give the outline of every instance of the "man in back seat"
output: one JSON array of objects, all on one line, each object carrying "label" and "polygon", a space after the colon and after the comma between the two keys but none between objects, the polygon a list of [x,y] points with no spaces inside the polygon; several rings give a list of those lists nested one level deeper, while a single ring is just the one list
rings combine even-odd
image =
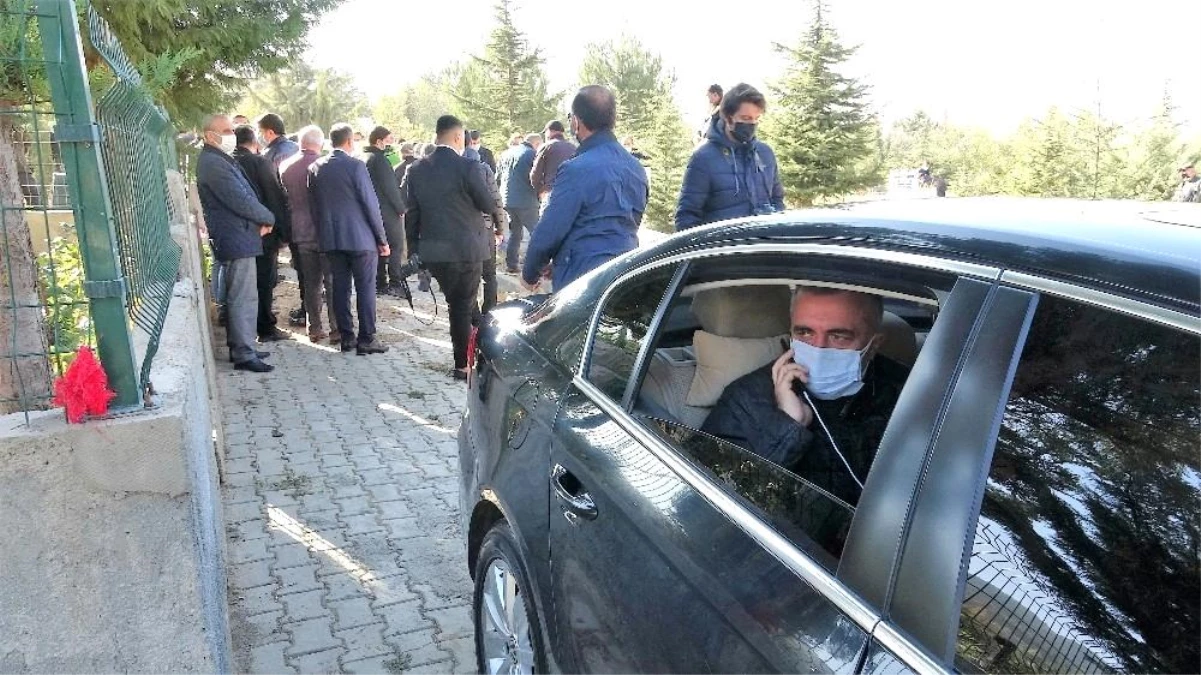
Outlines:
[{"label": "man in back seat", "polygon": [[883,304],[878,296],[839,289],[809,287],[800,289],[794,298],[791,314],[792,346],[773,362],[740,378],[726,387],[701,430],[734,443],[788,469],[851,504],[855,504],[909,370],[877,353],[882,343]]}]

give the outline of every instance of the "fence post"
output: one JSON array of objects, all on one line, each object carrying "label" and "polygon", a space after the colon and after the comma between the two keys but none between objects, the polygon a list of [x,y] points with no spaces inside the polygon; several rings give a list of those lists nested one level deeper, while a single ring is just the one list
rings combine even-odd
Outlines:
[{"label": "fence post", "polygon": [[129,322],[126,314],[127,292],[121,269],[108,185],[102,162],[100,130],[94,118],[74,0],[40,0],[38,23],[51,93],[56,115],[55,140],[59,143],[70,190],[85,277],[85,287],[95,328],[99,356],[108,377],[109,385],[117,394],[113,402],[115,407],[132,407],[142,403]]}]

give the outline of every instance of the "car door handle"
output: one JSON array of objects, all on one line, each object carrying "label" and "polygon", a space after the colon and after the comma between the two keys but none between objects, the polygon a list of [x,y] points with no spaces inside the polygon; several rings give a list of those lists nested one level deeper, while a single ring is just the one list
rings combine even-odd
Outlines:
[{"label": "car door handle", "polygon": [[560,501],[563,512],[568,521],[574,524],[580,519],[593,520],[597,518],[598,512],[595,502],[576,477],[561,465],[556,464],[553,468],[551,474],[551,482],[556,498]]}]

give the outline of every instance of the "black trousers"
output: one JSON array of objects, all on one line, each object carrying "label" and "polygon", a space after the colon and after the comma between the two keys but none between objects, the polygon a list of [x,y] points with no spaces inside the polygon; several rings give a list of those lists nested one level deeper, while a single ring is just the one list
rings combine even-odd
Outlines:
[{"label": "black trousers", "polygon": [[306,312],[305,297],[306,291],[304,277],[304,272],[300,261],[301,255],[301,251],[295,243],[289,243],[289,249],[292,262],[292,266],[296,273],[300,299],[301,304],[300,309]]},{"label": "black trousers", "polygon": [[491,257],[483,263],[482,274],[483,296],[481,313],[487,313],[497,304],[498,296],[497,282],[496,243],[495,237],[491,237]]},{"label": "black trousers", "polygon": [[406,243],[404,224],[403,219],[399,219],[391,224],[385,223],[385,233],[390,249],[390,254],[387,258],[381,257],[379,259],[376,280],[377,288],[382,290],[388,286],[395,286],[400,284],[401,280],[400,270],[406,257]]},{"label": "black trousers", "polygon": [[271,333],[278,323],[272,313],[273,297],[273,292],[277,283],[278,269],[278,245],[268,246],[264,240],[264,253],[256,258],[256,263],[258,298],[258,307],[256,324],[257,334],[263,336]]},{"label": "black trousers", "polygon": [[355,335],[354,322],[350,308],[350,294],[353,281],[357,301],[358,325],[357,344],[362,345],[370,343],[376,335],[376,292],[374,281],[379,253],[372,251],[329,251],[326,255],[332,275],[334,297],[333,304],[337,326],[343,344],[349,344]]},{"label": "black trousers", "polygon": [[483,270],[483,262],[444,262],[442,263],[429,263],[427,267],[441,288],[447,304],[455,369],[465,369],[467,365],[467,350],[473,318],[479,311],[477,301]]}]

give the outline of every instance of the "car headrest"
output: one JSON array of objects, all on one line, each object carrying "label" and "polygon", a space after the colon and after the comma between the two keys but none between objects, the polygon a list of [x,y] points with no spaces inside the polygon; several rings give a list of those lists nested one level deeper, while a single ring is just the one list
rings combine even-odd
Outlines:
[{"label": "car headrest", "polygon": [[917,342],[914,329],[903,319],[897,315],[885,310],[881,330],[884,335],[884,340],[877,353],[905,366],[911,367],[915,361],[918,353]]},{"label": "car headrest", "polygon": [[723,337],[738,338],[764,338],[789,333],[791,293],[788,287],[781,285],[754,285],[708,289],[697,292],[692,301],[692,311],[706,332]]}]

